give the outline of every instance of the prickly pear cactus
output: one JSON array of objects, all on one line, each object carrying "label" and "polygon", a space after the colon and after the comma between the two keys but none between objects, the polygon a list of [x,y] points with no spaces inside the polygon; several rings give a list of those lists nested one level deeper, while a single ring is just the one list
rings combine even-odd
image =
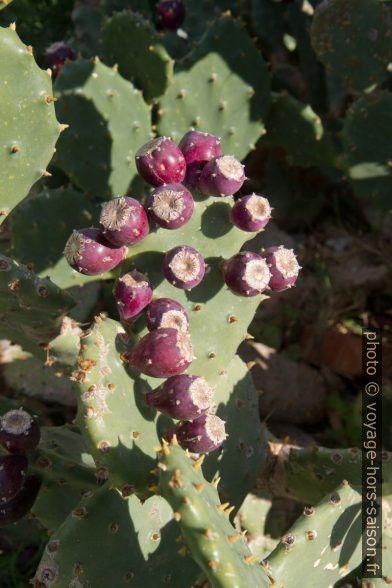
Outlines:
[{"label": "prickly pear cactus", "polygon": [[164,95],[159,101],[158,120],[159,134],[171,136],[177,142],[186,131],[193,127],[199,130],[206,130],[221,137],[224,150],[242,159],[253,147],[264,131],[264,121],[267,114],[270,100],[269,75],[266,65],[261,55],[256,49],[251,39],[239,22],[234,20],[228,15],[223,15],[208,30],[196,48],[177,64],[173,81]]},{"label": "prickly pear cactus", "polygon": [[46,168],[54,153],[54,147],[62,127],[57,120],[54,109],[54,100],[50,72],[43,71],[36,64],[31,47],[25,46],[19,38],[13,24],[8,28],[0,28],[1,75],[3,91],[0,107],[0,142],[2,146],[0,156],[0,223],[14,206],[26,196],[31,186],[46,173]]},{"label": "prickly pear cactus", "polygon": [[220,502],[217,487],[206,481],[201,472],[201,459],[194,463],[174,441],[170,445],[164,444],[158,465],[160,471],[159,478],[163,494],[167,499],[175,512],[189,555],[194,558],[204,571],[213,586],[245,588],[249,586],[267,587],[269,583],[267,576],[255,557],[250,553],[243,536],[236,531],[229,521],[230,504]]},{"label": "prickly pear cactus", "polygon": [[63,169],[77,186],[92,196],[104,199],[126,193],[135,175],[134,155],[137,147],[148,140],[151,131],[150,109],[145,103],[139,91],[135,89],[131,83],[125,80],[113,69],[109,68],[97,60],[91,61],[81,59],[65,66],[56,80],[55,91],[57,99],[57,112],[62,121],[70,125],[69,129],[62,135],[57,147],[56,164]]}]

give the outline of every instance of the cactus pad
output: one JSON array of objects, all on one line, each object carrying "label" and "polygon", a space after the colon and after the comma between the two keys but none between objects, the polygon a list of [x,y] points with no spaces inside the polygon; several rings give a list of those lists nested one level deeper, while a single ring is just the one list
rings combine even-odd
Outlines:
[{"label": "cactus pad", "polygon": [[57,110],[59,117],[71,127],[61,137],[57,147],[56,162],[69,176],[74,183],[92,196],[104,199],[125,194],[136,173],[134,155],[138,147],[150,138],[150,109],[144,102],[139,92],[116,72],[96,60],[92,62],[82,59],[64,66],[56,81],[55,90],[58,97]]},{"label": "cactus pad", "polygon": [[33,184],[43,175],[54,152],[54,147],[60,132],[60,126],[56,118],[54,109],[51,80],[47,72],[40,69],[35,62],[31,49],[22,43],[13,27],[0,28],[0,51],[2,58],[0,70],[2,83],[2,96],[0,106],[0,222],[18,202],[24,198]]},{"label": "cactus pad", "polygon": [[95,493],[88,494],[71,513],[56,533],[52,535],[36,573],[35,580],[42,581],[50,577],[56,587],[65,588],[72,586],[100,586],[104,585],[125,586],[129,584],[138,588],[150,588],[158,586],[171,586],[178,588],[191,585],[199,574],[199,569],[191,560],[186,561],[179,552],[181,546],[174,540],[178,534],[176,524],[172,518],[172,511],[168,503],[160,496],[153,496],[142,504],[135,496],[124,498],[118,490],[103,488]]},{"label": "cactus pad", "polygon": [[248,153],[264,131],[264,122],[269,106],[269,77],[267,67],[261,55],[240,23],[229,16],[222,16],[207,32],[196,48],[177,65],[173,82],[159,102],[159,114],[158,129],[160,134],[170,136],[176,141],[180,140],[183,134],[193,127],[197,130],[210,132],[221,137],[223,150],[241,159]]},{"label": "cactus pad", "polygon": [[171,80],[173,69],[173,62],[151,25],[139,14],[127,11],[113,15],[105,24],[102,33],[102,44],[105,60],[110,65],[118,64],[120,74],[133,83],[142,90],[146,99],[150,100],[163,94]]},{"label": "cactus pad", "polygon": [[269,583],[266,574],[251,554],[244,539],[234,528],[229,521],[228,504],[221,504],[218,492],[214,485],[206,481],[197,462],[193,462],[179,446],[173,443],[163,447],[159,463],[160,473],[160,484],[162,492],[177,515],[183,536],[191,555],[204,571],[212,586],[228,588],[247,588],[251,586],[259,588],[267,587]]},{"label": "cactus pad", "polygon": [[315,11],[311,31],[311,36],[313,47],[320,61],[329,69],[336,74],[342,77],[346,84],[356,90],[363,90],[375,84],[379,84],[386,76],[388,63],[392,60],[391,25],[391,9],[387,2],[381,2],[377,0],[330,0],[319,3]]},{"label": "cactus pad", "polygon": [[20,345],[27,351],[34,353],[43,353],[43,349],[59,332],[62,320],[67,311],[71,309],[74,303],[71,297],[48,279],[40,279],[32,271],[3,255],[0,255],[0,320],[2,337],[7,338]]},{"label": "cactus pad", "polygon": [[331,586],[360,564],[362,558],[360,494],[345,481],[337,489],[326,497],[316,507],[305,507],[304,513],[283,538],[267,559],[268,565],[267,570],[274,581],[273,585],[277,588],[294,588],[299,585],[326,586]]},{"label": "cactus pad", "polygon": [[382,92],[375,96],[364,97],[357,100],[351,107],[345,120],[341,135],[344,149],[343,163],[349,177],[350,182],[356,194],[373,205],[384,210],[389,210],[391,206],[392,174],[391,162],[392,158],[392,151],[390,142],[380,140],[386,129],[391,128],[392,122],[392,95],[388,92]]}]

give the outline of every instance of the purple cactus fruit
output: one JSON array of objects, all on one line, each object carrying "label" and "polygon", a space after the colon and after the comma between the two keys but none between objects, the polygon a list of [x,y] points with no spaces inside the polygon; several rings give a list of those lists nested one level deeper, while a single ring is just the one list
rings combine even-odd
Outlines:
[{"label": "purple cactus fruit", "polygon": [[147,328],[151,331],[161,328],[174,328],[184,332],[188,330],[189,321],[187,313],[181,304],[173,299],[165,298],[162,298],[152,301],[146,312],[146,318]]},{"label": "purple cactus fruit", "polygon": [[271,276],[268,286],[273,291],[282,291],[292,287],[295,283],[298,277],[301,268],[298,263],[297,259],[292,249],[287,249],[282,246],[269,248],[262,253],[268,265]]},{"label": "purple cactus fruit", "polygon": [[141,312],[151,301],[153,293],[146,276],[135,270],[121,276],[116,285],[114,292],[117,307],[121,320],[125,322],[129,322]]},{"label": "purple cactus fruit", "polygon": [[27,458],[23,455],[4,455],[0,457],[0,507],[3,502],[6,502],[14,497],[21,489],[23,485],[28,464]]},{"label": "purple cactus fruit", "polygon": [[136,165],[139,173],[146,182],[155,187],[168,183],[182,183],[185,177],[186,169],[186,163],[183,155],[181,151],[173,141],[166,137],[159,137],[150,141],[139,149],[136,154]]},{"label": "purple cactus fruit", "polygon": [[34,450],[38,444],[40,439],[40,430],[37,421],[27,412],[21,408],[9,411],[0,417],[0,444],[12,453],[23,453]]},{"label": "purple cactus fruit", "polygon": [[209,410],[213,403],[214,390],[208,384],[204,378],[190,375],[183,374],[169,378],[155,390],[147,394],[145,398],[148,405],[156,408],[163,413],[167,414],[173,418],[191,420],[195,419]]},{"label": "purple cactus fruit", "polygon": [[175,183],[171,184],[166,184],[155,189],[151,194],[148,200],[148,208],[151,218],[160,226],[167,229],[177,229],[183,226],[190,220],[194,209],[194,203],[192,195],[182,184]]},{"label": "purple cactus fruit", "polygon": [[95,228],[86,228],[73,231],[65,246],[64,253],[67,261],[72,268],[81,273],[87,275],[98,275],[110,270],[117,266],[124,258],[126,251],[126,247],[116,247],[107,241],[100,230]]},{"label": "purple cactus fruit", "polygon": [[267,198],[255,193],[241,197],[237,200],[230,212],[230,218],[234,225],[244,231],[251,232],[262,230],[268,223],[271,217],[271,207]]},{"label": "purple cactus fruit", "polygon": [[41,480],[37,477],[33,475],[26,477],[23,485],[20,491],[15,496],[15,497],[5,503],[0,503],[0,527],[8,525],[17,521],[25,516],[29,512],[35,501],[41,485]]},{"label": "purple cactus fruit", "polygon": [[193,130],[186,133],[179,143],[179,147],[184,155],[187,167],[186,174],[186,183],[193,187],[197,186],[202,171],[204,167],[209,161],[222,155],[222,150],[220,140],[217,136],[207,133]]},{"label": "purple cactus fruit", "polygon": [[160,0],[156,7],[157,13],[158,23],[165,29],[173,30],[177,30],[182,24],[185,18],[186,14],[186,10],[182,0]]},{"label": "purple cactus fruit", "polygon": [[224,155],[211,160],[204,166],[199,178],[199,188],[202,193],[215,196],[227,196],[232,195],[238,191],[242,186],[245,180],[244,167],[237,159],[229,155]]},{"label": "purple cactus fruit", "polygon": [[209,414],[203,415],[192,421],[187,421],[180,423],[165,436],[169,441],[173,434],[176,434],[178,442],[183,449],[187,449],[193,453],[208,453],[215,450],[221,446],[227,436],[225,430],[225,422],[215,415]]},{"label": "purple cactus fruit", "polygon": [[189,334],[172,328],[162,328],[150,332],[137,342],[133,349],[128,355],[129,364],[135,369],[147,375],[160,378],[165,378],[183,373],[191,363],[193,359],[193,349],[190,336]]},{"label": "purple cactus fruit", "polygon": [[109,201],[103,205],[100,217],[100,223],[104,237],[112,244],[118,247],[126,245],[132,245],[144,239],[149,232],[149,227],[148,218],[143,206],[136,200],[130,197],[120,197]]},{"label": "purple cactus fruit", "polygon": [[232,257],[224,263],[223,268],[224,278],[227,285],[233,292],[242,296],[255,296],[263,292],[268,286],[271,275],[266,261],[261,255],[251,252],[240,252]]},{"label": "purple cactus fruit", "polygon": [[190,290],[199,284],[203,279],[205,272],[205,263],[203,258],[197,250],[189,246],[179,246],[172,249],[165,255],[163,269],[164,274],[169,283],[178,288]]},{"label": "purple cactus fruit", "polygon": [[67,60],[74,60],[75,56],[74,52],[69,45],[63,42],[55,42],[48,47],[45,52],[46,61],[52,70],[54,75],[57,75]]}]

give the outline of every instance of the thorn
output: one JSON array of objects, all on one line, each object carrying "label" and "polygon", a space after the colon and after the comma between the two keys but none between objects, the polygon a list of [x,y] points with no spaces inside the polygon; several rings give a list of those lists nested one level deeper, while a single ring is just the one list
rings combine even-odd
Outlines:
[{"label": "thorn", "polygon": [[52,177],[52,174],[46,170],[42,173],[42,176],[47,177]]},{"label": "thorn", "polygon": [[189,553],[189,549],[185,546],[184,546],[180,548],[177,553],[183,557],[186,557]]},{"label": "thorn", "polygon": [[212,541],[214,538],[214,534],[211,530],[211,529],[206,528],[205,530],[204,528],[203,535],[208,539],[206,540]]},{"label": "thorn", "polygon": [[163,445],[161,449],[163,454],[166,456],[170,455],[170,450],[168,444],[166,440],[163,440]]},{"label": "thorn", "polygon": [[157,467],[163,471],[166,471],[167,469],[167,468],[166,464],[162,463],[163,462],[158,462]]},{"label": "thorn", "polygon": [[204,488],[204,484],[202,483],[194,483],[194,486],[197,492],[202,492]]},{"label": "thorn", "polygon": [[173,512],[173,517],[178,523],[181,519],[181,513],[179,512]]},{"label": "thorn", "polygon": [[226,509],[225,508],[224,514],[228,516],[230,516],[231,512],[235,509],[235,505],[231,506],[230,508]]},{"label": "thorn", "polygon": [[16,24],[17,23],[13,22],[11,24],[10,22],[9,28],[14,31],[16,31]]},{"label": "thorn", "polygon": [[52,71],[49,67],[48,69],[47,67],[46,72],[51,79],[52,77]]},{"label": "thorn", "polygon": [[229,543],[234,544],[240,537],[240,535],[228,535],[227,538],[229,542]]},{"label": "thorn", "polygon": [[49,95],[45,97],[45,100],[47,104],[49,104],[53,102],[57,101],[57,97],[56,99],[54,96]]},{"label": "thorn", "polygon": [[218,566],[218,563],[214,560],[209,560],[208,563],[208,565],[212,570],[216,570]]},{"label": "thorn", "polygon": [[226,511],[224,510],[230,506],[230,505],[229,501],[224,503],[219,505],[217,505],[217,510],[219,511],[223,511],[221,512]]},{"label": "thorn", "polygon": [[171,444],[173,445],[177,445],[178,447],[178,441],[176,435],[177,434],[173,434],[173,436],[171,440]]},{"label": "thorn", "polygon": [[70,127],[69,126],[68,124],[61,124],[60,122],[59,129],[60,133],[61,133],[66,130],[66,129]]},{"label": "thorn", "polygon": [[27,53],[30,53],[28,54],[33,55],[33,47],[31,45],[27,45],[26,48]]},{"label": "thorn", "polygon": [[257,560],[257,559],[254,555],[244,556],[244,561],[245,563],[250,565],[254,564]]},{"label": "thorn", "polygon": [[212,484],[215,488],[217,488],[220,482],[221,478],[222,477],[217,477],[219,478],[215,478],[217,479],[213,481]]},{"label": "thorn", "polygon": [[118,73],[118,64],[114,64],[112,67],[112,71],[115,71],[113,72]]},{"label": "thorn", "polygon": [[205,455],[203,455],[198,459],[196,460],[192,467],[194,468],[192,469],[198,470],[200,469],[204,461],[205,457]]},{"label": "thorn", "polygon": [[93,60],[93,63],[96,64],[100,63],[100,60],[98,56],[95,56]]}]

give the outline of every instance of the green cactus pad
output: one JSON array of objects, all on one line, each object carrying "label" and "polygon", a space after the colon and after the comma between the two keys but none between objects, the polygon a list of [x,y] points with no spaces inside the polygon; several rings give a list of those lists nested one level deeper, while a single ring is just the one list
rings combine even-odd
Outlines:
[{"label": "green cactus pad", "polygon": [[50,539],[35,576],[36,581],[51,579],[50,586],[61,588],[84,586],[98,587],[111,585],[117,587],[130,585],[136,588],[154,588],[161,586],[180,588],[191,586],[201,572],[191,560],[186,560],[179,552],[181,545],[174,540],[178,534],[177,526],[172,517],[172,511],[168,503],[160,496],[154,496],[142,503],[134,496],[123,498],[118,490],[102,488],[92,495],[84,498]]},{"label": "green cactus pad", "polygon": [[177,515],[183,536],[191,555],[203,570],[214,588],[263,588],[269,585],[267,577],[260,564],[256,563],[248,548],[244,539],[230,523],[228,513],[224,511],[226,506],[220,502],[218,491],[215,486],[206,481],[197,463],[192,461],[179,446],[172,443],[164,446],[159,462],[161,491]]},{"label": "green cactus pad", "polygon": [[32,271],[3,255],[0,255],[0,320],[2,337],[7,338],[21,345],[23,349],[34,354],[40,353],[44,357],[44,348],[59,332],[63,317],[72,307],[74,303],[71,297],[48,279],[40,279]]},{"label": "green cactus pad", "polygon": [[252,554],[256,556],[259,561],[264,560],[277,545],[277,540],[268,535],[265,530],[265,525],[271,506],[271,500],[264,497],[253,495],[255,494],[249,493],[241,506],[235,519],[236,527],[246,530],[246,538],[247,544]]},{"label": "green cactus pad", "polygon": [[357,195],[374,206],[386,211],[391,209],[392,175],[392,150],[390,142],[380,140],[386,130],[392,127],[392,95],[388,92],[382,92],[374,96],[360,98],[352,105],[345,120],[341,136],[343,144],[344,153],[342,162],[354,190]]},{"label": "green cactus pad", "polygon": [[376,0],[329,0],[318,5],[315,11],[311,31],[311,36],[313,47],[320,61],[329,69],[343,78],[347,85],[356,90],[363,90],[375,84],[379,84],[386,76],[388,63],[392,61],[391,14],[391,10],[387,3]]},{"label": "green cactus pad", "polygon": [[116,14],[105,23],[102,33],[102,44],[105,60],[110,65],[118,64],[120,74],[142,90],[147,101],[164,93],[171,80],[173,71],[173,62],[150,23],[139,14],[128,11],[123,12]]},{"label": "green cactus pad", "polygon": [[48,276],[61,287],[65,288],[91,281],[98,278],[84,276],[70,268],[63,255],[64,246],[73,229],[78,229],[95,225],[99,215],[99,210],[86,195],[70,188],[60,189],[43,191],[23,201],[10,215],[12,254],[17,260],[27,264],[31,264],[37,274],[41,276]]},{"label": "green cactus pad", "polygon": [[32,509],[34,515],[47,530],[54,532],[66,518],[71,510],[77,506],[83,493],[94,491],[97,485],[97,479],[95,475],[95,465],[93,459],[87,452],[81,435],[77,430],[68,426],[60,427],[41,427],[41,440],[38,448],[30,457],[30,469],[42,478],[43,484],[37,499]]},{"label": "green cactus pad", "polygon": [[326,497],[316,507],[306,507],[303,514],[300,518],[282,539],[276,548],[267,559],[268,565],[267,570],[276,588],[296,588],[300,585],[307,586],[332,586],[360,564],[362,557],[361,528],[362,524],[361,515],[361,498],[360,493],[345,482],[333,492]]},{"label": "green cactus pad", "polygon": [[[148,238],[128,249],[128,259],[120,267],[121,274],[131,268],[147,273],[156,297],[174,298],[182,304],[188,313],[195,358],[188,372],[201,375],[214,384],[219,374],[224,372],[246,334],[249,325],[260,302],[266,298],[264,295],[246,298],[233,294],[225,285],[220,267],[221,262],[239,252],[241,248],[256,233],[247,233],[232,225],[229,219],[230,208],[233,203],[231,197],[226,199],[203,196],[194,191],[195,207],[193,215],[188,223],[174,232],[160,228],[150,233]],[[199,251],[209,266],[204,278],[200,285],[188,292],[174,287],[165,280],[162,271],[163,254],[179,245],[189,245]],[[157,379],[152,379],[151,384],[156,385]]]},{"label": "green cactus pad", "polygon": [[120,324],[113,320],[97,317],[94,327],[81,341],[81,354],[78,361],[78,367],[73,376],[77,386],[78,415],[77,420],[88,447],[99,466],[104,468],[103,474],[121,486],[126,485],[138,490],[145,489],[148,483],[153,481],[150,471],[155,465],[155,451],[160,442],[154,411],[144,404],[143,392],[149,390],[141,380],[133,382],[126,370],[120,354],[127,349],[123,340],[124,332]]},{"label": "green cactus pad", "polygon": [[324,128],[320,118],[311,107],[297,100],[288,94],[274,96],[266,122],[266,135],[260,140],[260,145],[272,145],[282,147],[286,153],[286,158],[289,164],[302,167],[311,166],[332,166],[334,162],[334,147],[330,135]]},{"label": "green cactus pad", "polygon": [[54,147],[60,132],[60,126],[56,118],[53,103],[53,94],[50,76],[38,67],[32,54],[32,50],[24,45],[13,28],[0,28],[0,51],[2,58],[0,69],[0,75],[2,82],[2,95],[0,105],[0,223],[13,207],[26,196],[31,187],[43,174],[54,153]]},{"label": "green cactus pad", "polygon": [[57,146],[56,164],[64,170],[75,184],[94,197],[105,199],[125,194],[136,173],[134,157],[136,151],[141,145],[149,140],[151,131],[150,120],[150,109],[144,102],[140,92],[113,70],[96,60],[92,62],[83,59],[71,63],[62,68],[55,85],[55,91],[58,98],[57,111],[60,118],[71,127],[62,134]]},{"label": "green cactus pad", "polygon": [[265,62],[239,21],[234,20],[229,16],[222,16],[207,32],[196,48],[182,61],[177,64],[173,82],[159,102],[159,114],[158,129],[160,134],[170,136],[176,141],[180,140],[184,133],[193,127],[201,131],[207,131],[221,137],[224,151],[242,159],[252,148],[264,131],[264,120],[267,114],[270,100],[269,87],[269,75]]}]

